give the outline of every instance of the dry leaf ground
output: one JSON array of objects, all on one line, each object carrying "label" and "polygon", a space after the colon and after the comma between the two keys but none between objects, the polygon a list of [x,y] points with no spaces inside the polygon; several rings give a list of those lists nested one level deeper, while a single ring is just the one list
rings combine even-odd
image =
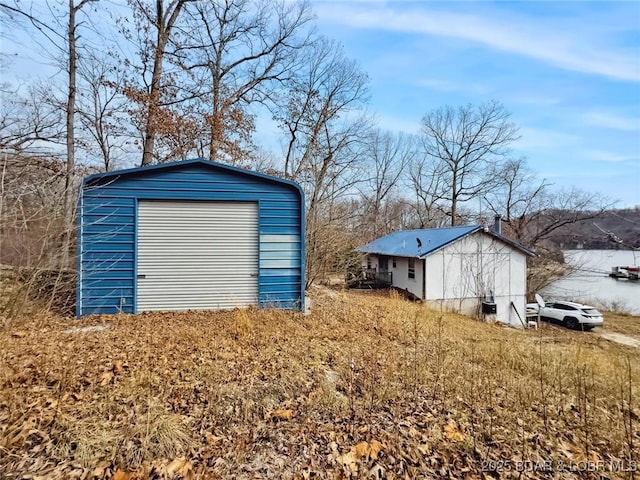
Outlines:
[{"label": "dry leaf ground", "polygon": [[[74,478],[83,479],[186,478],[389,478],[610,478],[631,479],[640,456],[640,350],[612,343],[590,333],[573,332],[544,324],[539,330],[520,331],[429,309],[397,298],[318,289],[314,293],[314,310],[310,316],[275,310],[242,310],[223,312],[194,312],[93,317],[76,320],[41,314],[9,322],[0,331],[0,478]],[[618,317],[626,332],[637,332],[640,317]]]}]

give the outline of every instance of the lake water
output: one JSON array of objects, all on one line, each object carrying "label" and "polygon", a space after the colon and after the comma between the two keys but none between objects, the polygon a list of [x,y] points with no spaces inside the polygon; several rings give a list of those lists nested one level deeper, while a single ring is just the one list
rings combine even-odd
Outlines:
[{"label": "lake water", "polygon": [[568,250],[564,252],[566,262],[574,266],[579,270],[568,277],[558,281],[542,292],[543,297],[586,302],[605,309],[615,306],[621,310],[630,312],[634,315],[640,315],[640,281],[617,280],[607,276],[613,266],[631,266],[640,264],[640,252],[627,250]]}]

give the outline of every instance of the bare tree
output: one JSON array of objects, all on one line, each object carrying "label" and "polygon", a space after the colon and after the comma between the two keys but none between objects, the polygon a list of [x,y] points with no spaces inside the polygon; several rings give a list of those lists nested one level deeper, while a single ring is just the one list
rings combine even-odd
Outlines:
[{"label": "bare tree", "polygon": [[561,228],[582,221],[597,218],[614,205],[612,201],[598,193],[586,192],[573,187],[568,189],[552,190],[552,185],[545,179],[540,180],[529,168],[524,158],[508,160],[495,178],[496,188],[484,197],[489,209],[493,214],[501,217],[511,237],[523,243],[536,248],[544,248],[547,240]]},{"label": "bare tree", "polygon": [[196,2],[187,8],[189,23],[183,34],[185,42],[175,53],[177,62],[188,70],[196,84],[190,93],[198,96],[204,108],[202,112],[208,135],[208,149],[207,156],[211,159],[223,159],[231,163],[239,163],[246,155],[245,145],[251,147],[251,138],[255,127],[253,114],[249,109],[250,104],[268,104],[273,97],[273,91],[276,86],[290,77],[298,60],[298,53],[308,42],[307,26],[312,17],[307,2],[289,2],[282,0],[226,0],[218,2]]},{"label": "bare tree", "polygon": [[0,230],[2,234],[2,248],[0,254],[0,263],[18,266],[39,266],[56,267],[60,251],[59,237],[63,232],[63,225],[59,221],[64,211],[64,191],[66,170],[64,161],[7,152],[0,160],[2,173],[0,187],[2,194],[0,198]]},{"label": "bare tree", "polygon": [[[280,101],[280,106],[273,116],[286,134],[284,142],[285,155],[284,172],[288,178],[298,180],[309,167],[321,157],[323,141],[326,137],[327,129],[340,123],[346,113],[361,108],[362,104],[368,101],[367,76],[361,72],[355,63],[345,58],[342,47],[334,41],[321,37],[308,50],[301,69],[289,83],[288,92]],[[343,125],[351,123],[346,120]]]},{"label": "bare tree", "polygon": [[545,179],[539,180],[536,174],[530,170],[524,157],[507,160],[495,178],[495,188],[484,197],[489,210],[493,215],[498,216],[504,221],[511,237],[523,242],[527,242],[527,226],[532,217],[541,206],[542,198],[547,195],[547,190],[550,185]]},{"label": "bare tree", "polygon": [[78,55],[77,49],[78,31],[78,25],[77,14],[89,3],[98,0],[68,0],[68,8],[66,12],[66,24],[63,30],[65,34],[61,33],[61,20],[54,15],[52,19],[53,24],[48,24],[45,20],[36,16],[30,6],[21,4],[17,0],[14,4],[0,3],[0,8],[17,19],[27,20],[35,29],[34,36],[43,35],[57,51],[65,53],[66,62],[64,62],[64,67],[67,73],[67,91],[65,108],[66,120],[66,156],[65,207],[70,204],[72,173],[75,166],[75,117],[77,84],[76,79]]},{"label": "bare tree", "polygon": [[275,113],[275,117],[286,134],[284,173],[287,177],[298,181],[305,190],[307,202],[307,280],[309,284],[327,271],[327,258],[333,256],[340,248],[333,242],[338,237],[324,238],[329,232],[343,229],[348,220],[344,215],[349,211],[338,207],[337,200],[349,194],[363,177],[361,148],[367,140],[370,120],[357,113],[367,99],[367,76],[359,70],[355,62],[346,59],[340,46],[329,40],[319,39],[313,46],[307,57],[307,62],[290,85],[289,92],[281,103],[282,107]]},{"label": "bare tree", "polygon": [[544,179],[540,180],[528,167],[524,158],[508,160],[496,178],[497,187],[484,198],[491,213],[502,218],[505,233],[512,238],[535,249],[539,256],[528,260],[527,285],[529,297],[557,280],[571,273],[572,268],[566,264],[557,244],[557,236],[567,226],[587,220],[597,218],[614,205],[611,201],[597,193],[588,193],[575,188],[553,191],[552,185]]},{"label": "bare tree", "polygon": [[528,294],[530,298],[537,292],[548,286],[558,279],[566,276],[575,270],[566,263],[555,238],[567,226],[587,220],[598,218],[607,210],[612,208],[613,204],[610,200],[595,192],[585,192],[571,186],[571,188],[552,191],[546,188],[542,189],[532,200],[530,212],[512,220],[509,226],[513,225],[517,228],[518,240],[536,249],[538,256],[528,262],[527,281]]},{"label": "bare tree", "polygon": [[430,228],[443,226],[446,219],[446,207],[442,204],[448,190],[446,183],[447,176],[444,170],[444,165],[435,159],[422,156],[418,156],[410,163],[408,171],[408,183],[414,194],[414,198],[410,203],[415,220],[411,221],[410,226],[420,228]]},{"label": "bare tree", "polygon": [[47,2],[48,11],[53,13],[50,18],[50,23],[33,12],[33,5],[22,4],[16,1],[12,4],[1,2],[0,7],[3,11],[8,12],[18,21],[18,19],[25,21],[32,27],[31,31],[33,38],[43,38],[57,52],[63,54],[64,61],[60,63],[59,56],[53,55],[53,63],[61,67],[67,74],[66,99],[62,108],[66,117],[66,159],[64,199],[64,206],[65,238],[62,249],[65,254],[62,259],[63,264],[68,263],[71,230],[73,222],[71,211],[73,202],[73,188],[75,164],[75,149],[76,145],[75,130],[76,97],[77,87],[76,76],[77,72],[79,27],[80,23],[77,17],[83,8],[90,3],[98,0],[68,0],[67,9],[62,13],[54,13],[54,7]]},{"label": "bare tree", "polygon": [[415,140],[412,136],[401,133],[396,134],[375,130],[364,148],[363,153],[366,159],[368,175],[360,189],[364,209],[361,221],[361,228],[366,234],[367,239],[371,240],[376,237],[390,232],[395,219],[394,215],[398,213],[396,209],[392,209],[394,195],[407,166],[411,163],[416,154],[416,147]]},{"label": "bare tree", "polygon": [[58,144],[64,140],[64,123],[61,110],[53,108],[48,104],[43,102],[36,85],[28,86],[28,91],[26,96],[21,95],[17,89],[7,89],[0,92],[0,151],[7,153],[21,153],[28,152],[35,155],[44,145]]},{"label": "bare tree", "polygon": [[546,191],[539,195],[536,201],[537,207],[521,220],[524,224],[520,228],[523,233],[522,242],[535,247],[543,247],[546,240],[563,227],[582,221],[598,218],[607,210],[612,208],[614,203],[609,199],[596,192],[586,192],[574,187],[551,192]]},{"label": "bare tree", "polygon": [[510,114],[499,102],[492,101],[476,107],[469,105],[456,108],[445,106],[429,113],[422,119],[422,130],[426,156],[435,160],[442,166],[437,170],[445,176],[449,189],[446,197],[450,206],[451,225],[457,225],[459,204],[485,194],[492,186],[502,158],[509,153],[509,145],[518,138],[516,125],[509,121]]},{"label": "bare tree", "polygon": [[109,171],[116,167],[126,150],[131,134],[128,128],[129,124],[126,115],[128,106],[126,97],[119,93],[119,87],[124,83],[124,74],[118,66],[107,63],[104,58],[88,53],[79,67],[79,76],[81,80],[79,90],[78,112],[80,123],[89,138],[78,143],[89,155],[98,156],[102,171]]},{"label": "bare tree", "polygon": [[80,0],[77,4],[75,0],[69,0],[68,5],[67,41],[68,49],[68,90],[66,108],[66,126],[67,134],[66,143],[67,153],[65,191],[65,211],[67,211],[71,200],[71,186],[73,170],[75,165],[75,124],[76,98],[77,84],[76,80],[78,55],[77,50],[78,28],[76,17],[79,11],[88,3],[97,0]]},{"label": "bare tree", "polygon": [[[167,119],[163,112],[168,96],[168,83],[164,81],[165,58],[174,35],[174,30],[188,0],[155,0],[153,4],[144,0],[129,0],[129,4],[132,10],[135,22],[134,31],[125,30],[124,35],[130,39],[135,38],[141,63],[139,71],[141,76],[124,90],[132,101],[138,103],[143,109],[140,120],[140,127],[142,136],[143,152],[141,166],[153,164],[156,137],[159,129]],[[139,80],[144,86],[139,87]]]}]

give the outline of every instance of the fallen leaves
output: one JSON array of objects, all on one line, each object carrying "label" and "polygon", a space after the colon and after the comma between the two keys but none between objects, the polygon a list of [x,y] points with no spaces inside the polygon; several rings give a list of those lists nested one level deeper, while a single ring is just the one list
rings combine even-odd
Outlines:
[{"label": "fallen leaves", "polygon": [[104,371],[100,377],[100,384],[101,386],[105,386],[111,383],[114,378],[114,373],[111,371],[106,371],[105,373]]},{"label": "fallen leaves", "polygon": [[4,434],[0,442],[0,446],[4,449],[8,449],[15,445],[21,444],[33,430],[37,423],[36,417],[29,418],[23,423],[14,427],[13,429],[3,432]]},{"label": "fallen leaves", "polygon": [[97,479],[101,479],[105,477],[107,472],[108,470],[109,472],[110,462],[108,461],[104,460],[100,462],[99,462],[97,466],[93,469],[90,475],[90,478]]},{"label": "fallen leaves", "polygon": [[[27,325],[19,337],[10,328],[0,332],[0,408],[0,478],[81,478],[95,480],[178,480],[204,478],[281,478],[306,479],[345,478],[401,479],[422,478],[483,478],[482,458],[516,460],[524,451],[533,461],[560,460],[602,462],[628,454],[615,392],[621,387],[594,369],[591,396],[598,404],[585,406],[571,389],[577,372],[571,362],[557,362],[543,351],[543,360],[554,369],[551,376],[563,389],[558,395],[547,383],[543,401],[531,386],[540,384],[540,371],[529,358],[539,358],[541,346],[523,332],[514,332],[456,317],[456,322],[442,323],[420,307],[370,296],[344,294],[316,302],[316,311],[307,317],[276,310],[244,311],[240,319],[251,326],[238,337],[238,312],[195,312],[109,317],[109,330],[68,335],[69,321],[51,319],[41,325],[47,335],[34,335]],[[496,334],[515,347],[496,349]],[[588,351],[595,363],[610,351]],[[636,399],[637,374],[634,369],[632,387]],[[85,324],[104,323],[104,318],[93,318]],[[582,408],[557,408],[568,403]],[[636,441],[632,455],[640,456]]]},{"label": "fallen leaves", "polygon": [[135,473],[133,472],[126,472],[120,469],[117,469],[111,478],[111,480],[130,480],[134,478]]},{"label": "fallen leaves", "polygon": [[119,375],[123,374],[125,366],[124,362],[121,360],[115,360],[113,364],[112,370],[115,375]]},{"label": "fallen leaves", "polygon": [[107,463],[103,462],[91,472],[89,478],[96,479],[108,478],[111,480],[141,480],[150,478],[161,480],[194,480],[194,467],[192,462],[184,457],[178,457],[170,462],[159,460],[143,468],[133,471],[117,468],[110,477],[108,475],[109,469]]},{"label": "fallen leaves", "polygon": [[121,360],[117,360],[113,362],[111,369],[105,371],[101,374],[99,384],[102,386],[106,386],[113,382],[117,374],[118,375],[122,375],[128,367],[128,364],[126,364]]},{"label": "fallen leaves", "polygon": [[345,454],[337,457],[337,462],[344,468],[344,473],[350,476],[354,474],[358,473],[360,460],[355,452],[352,450]]},{"label": "fallen leaves", "polygon": [[293,418],[293,414],[292,410],[288,409],[277,409],[270,413],[270,418],[275,421],[287,421],[292,419]]},{"label": "fallen leaves", "polygon": [[178,476],[187,479],[193,477],[193,464],[184,457],[180,457],[175,459],[167,466],[165,471],[168,478],[172,479]]},{"label": "fallen leaves", "polygon": [[465,440],[465,434],[461,430],[459,426],[455,422],[451,422],[446,424],[443,428],[444,437],[448,440],[454,442],[461,442]]},{"label": "fallen leaves", "polygon": [[358,458],[365,458],[375,460],[377,460],[380,452],[387,448],[387,447],[378,441],[374,439],[369,443],[365,441],[359,443],[353,447],[354,452]]},{"label": "fallen leaves", "polygon": [[[346,475],[352,475],[358,473],[360,466],[365,466],[372,461],[374,462],[378,459],[380,452],[387,448],[385,445],[374,439],[370,442],[362,441],[350,448],[350,450],[346,453],[337,457],[336,460],[343,468]],[[375,469],[375,465],[372,469],[379,473],[381,469]]]}]

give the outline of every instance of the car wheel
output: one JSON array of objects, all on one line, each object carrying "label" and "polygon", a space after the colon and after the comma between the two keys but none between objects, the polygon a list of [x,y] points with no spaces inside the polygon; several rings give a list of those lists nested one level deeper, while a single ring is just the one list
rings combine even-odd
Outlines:
[{"label": "car wheel", "polygon": [[565,326],[570,329],[574,330],[578,330],[580,325],[577,319],[573,317],[565,317],[564,322]]}]

